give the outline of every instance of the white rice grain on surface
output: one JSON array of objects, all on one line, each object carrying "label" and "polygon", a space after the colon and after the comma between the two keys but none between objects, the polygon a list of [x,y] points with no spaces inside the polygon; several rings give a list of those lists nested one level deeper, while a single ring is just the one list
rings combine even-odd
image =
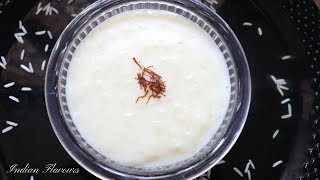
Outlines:
[{"label": "white rice grain on surface", "polygon": [[249,161],[246,165],[245,169],[244,170],[244,171],[246,174],[249,170],[250,166],[250,162]]},{"label": "white rice grain on surface", "polygon": [[10,121],[6,121],[7,124],[13,126],[18,126],[18,124],[14,122]]},{"label": "white rice grain on surface", "polygon": [[5,56],[1,56],[1,60],[0,65],[3,69],[7,69],[6,68],[7,63],[5,58],[3,57]]},{"label": "white rice grain on surface", "polygon": [[278,129],[273,133],[272,138],[275,139],[276,138],[279,132],[279,129]]},{"label": "white rice grain on surface", "polygon": [[250,159],[249,158],[249,162],[252,168],[255,170],[255,166],[252,160]]},{"label": "white rice grain on surface", "polygon": [[44,50],[46,53],[48,50],[49,46],[50,45],[46,44]]},{"label": "white rice grain on surface", "polygon": [[44,60],[41,65],[41,70],[44,71],[45,70],[46,60]]},{"label": "white rice grain on surface", "polygon": [[48,30],[47,33],[50,39],[53,39],[52,33]]},{"label": "white rice grain on surface", "polygon": [[45,14],[46,16],[49,15],[50,7],[51,3],[49,3],[41,9],[43,10],[41,11],[45,11]]},{"label": "white rice grain on surface", "polygon": [[40,31],[35,32],[35,35],[43,35],[47,32],[44,30]]},{"label": "white rice grain on surface", "polygon": [[233,169],[239,176],[243,177],[243,173],[238,169],[239,168],[233,167]]},{"label": "white rice grain on surface", "polygon": [[284,96],[284,92],[282,90],[278,85],[277,88],[277,89],[281,96]]},{"label": "white rice grain on surface", "polygon": [[23,49],[20,54],[20,60],[23,60],[24,58],[25,53],[25,49]]},{"label": "white rice grain on surface", "polygon": [[31,91],[33,89],[29,87],[23,87],[22,86],[21,91]]},{"label": "white rice grain on surface", "polygon": [[9,82],[11,83],[8,83],[3,86],[4,88],[8,88],[14,86],[15,83],[13,82]]},{"label": "white rice grain on surface", "polygon": [[289,90],[289,88],[282,85],[278,85],[278,87],[284,90]]},{"label": "white rice grain on surface", "polygon": [[23,44],[24,42],[23,38],[21,37],[22,35],[18,33],[14,33],[14,35],[16,39],[19,43]]},{"label": "white rice grain on surface", "polygon": [[283,163],[283,162],[284,161],[280,160],[276,162],[272,165],[273,168],[278,166],[279,165]]},{"label": "white rice grain on surface", "polygon": [[259,36],[262,36],[263,34],[262,30],[259,26],[258,28],[258,32]]},{"label": "white rice grain on surface", "polygon": [[220,160],[215,166],[220,165],[225,163],[225,161],[224,160]]},{"label": "white rice grain on surface", "polygon": [[250,22],[245,22],[241,25],[246,26],[251,26],[254,25]]},{"label": "white rice grain on surface", "polygon": [[249,169],[247,172],[248,180],[251,180],[251,173]]},{"label": "white rice grain on surface", "polygon": [[42,10],[42,6],[41,8],[42,3],[40,2],[37,7],[37,10],[35,14],[38,15]]},{"label": "white rice grain on surface", "polygon": [[278,79],[277,82],[277,84],[282,85],[286,85],[286,81],[283,79]]},{"label": "white rice grain on surface", "polygon": [[29,62],[29,67],[30,73],[33,73],[34,72],[32,64]]},{"label": "white rice grain on surface", "polygon": [[56,8],[52,7],[51,8],[51,14],[52,12],[52,11],[56,13],[57,14],[59,14],[59,12]]},{"label": "white rice grain on surface", "polygon": [[290,101],[290,98],[288,98],[282,101],[281,100],[281,104],[284,104]]},{"label": "white rice grain on surface", "polygon": [[76,17],[78,15],[76,14],[71,14],[71,17]]},{"label": "white rice grain on surface", "polygon": [[277,79],[274,77],[276,76],[270,75],[271,79],[273,80],[276,85],[277,83]]},{"label": "white rice grain on surface", "polygon": [[19,103],[20,102],[19,99],[14,96],[9,96],[9,100],[10,99],[14,101]]},{"label": "white rice grain on surface", "polygon": [[2,130],[2,134],[6,133],[14,128],[11,126],[8,127]]},{"label": "white rice grain on surface", "polygon": [[70,3],[74,2],[74,0],[70,0],[66,3],[68,4],[72,4]]},{"label": "white rice grain on surface", "polygon": [[287,119],[292,117],[292,108],[290,103],[288,103],[288,114],[284,115],[281,116],[282,119]]},{"label": "white rice grain on surface", "polygon": [[283,60],[287,60],[292,58],[292,56],[290,55],[284,55],[286,56],[282,56],[281,59]]},{"label": "white rice grain on surface", "polygon": [[0,61],[0,66],[4,69],[6,69],[6,66],[2,63]]},{"label": "white rice grain on surface", "polygon": [[21,29],[26,35],[27,33],[27,31],[23,25],[21,20],[19,20],[19,29]]},{"label": "white rice grain on surface", "polygon": [[6,66],[7,64],[7,62],[4,56],[1,56],[1,60],[4,65]]},{"label": "white rice grain on surface", "polygon": [[18,35],[16,36],[23,36],[27,34],[23,32],[17,32],[19,33],[14,33]]},{"label": "white rice grain on surface", "polygon": [[26,72],[31,73],[30,69],[24,65],[22,64],[19,66],[26,71]]}]

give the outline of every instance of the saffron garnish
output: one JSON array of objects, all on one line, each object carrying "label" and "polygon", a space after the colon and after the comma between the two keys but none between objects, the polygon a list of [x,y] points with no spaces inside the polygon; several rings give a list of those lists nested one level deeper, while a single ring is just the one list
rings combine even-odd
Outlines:
[{"label": "saffron garnish", "polygon": [[141,90],[142,89],[143,89],[145,94],[141,96],[140,96],[136,99],[136,103],[140,100],[138,99],[145,98],[148,94],[150,90],[151,92],[151,94],[150,94],[146,103],[147,105],[151,98],[155,98],[159,99],[162,97],[160,96],[165,96],[166,87],[165,83],[162,79],[162,77],[151,70],[152,66],[145,67],[143,66],[133,57],[133,60],[138,66],[141,70],[141,72],[139,73],[137,73],[137,77],[134,79],[138,80],[138,82]]}]

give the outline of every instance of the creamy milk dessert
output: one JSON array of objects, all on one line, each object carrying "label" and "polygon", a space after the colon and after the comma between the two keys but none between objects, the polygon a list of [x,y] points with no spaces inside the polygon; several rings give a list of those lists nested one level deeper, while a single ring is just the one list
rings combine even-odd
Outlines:
[{"label": "creamy milk dessert", "polygon": [[[78,46],[70,64],[67,77],[66,91],[68,106],[73,120],[82,137],[97,151],[108,158],[120,163],[140,167],[152,167],[171,164],[187,159],[196,153],[207,144],[220,126],[228,108],[230,95],[230,83],[228,69],[223,56],[216,44],[206,32],[189,20],[181,16],[167,12],[147,10],[138,10],[117,15],[105,21],[92,30]],[[137,101],[137,98],[144,95],[145,91],[137,79],[137,75],[143,70],[134,62],[133,57],[144,67],[148,68],[160,76],[166,88],[160,98],[152,97],[147,101],[152,92],[148,86],[148,94]]]}]

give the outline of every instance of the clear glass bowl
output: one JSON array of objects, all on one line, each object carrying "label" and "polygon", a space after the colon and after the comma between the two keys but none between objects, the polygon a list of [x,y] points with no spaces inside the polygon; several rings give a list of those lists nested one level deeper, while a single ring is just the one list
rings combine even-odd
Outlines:
[{"label": "clear glass bowl", "polygon": [[[104,179],[108,178],[117,179],[188,179],[197,177],[212,167],[222,159],[231,148],[239,136],[245,122],[248,112],[251,95],[251,85],[249,69],[244,52],[237,38],[227,24],[214,12],[198,1],[194,0],[115,0],[105,1],[101,0],[94,3],[80,13],[66,28],[58,39],[50,57],[46,74],[45,89],[45,96],[47,109],[51,123],[56,134],[61,143],[68,153],[82,166],[97,177]],[[212,138],[208,144],[192,157],[184,161],[166,166],[151,168],[139,168],[117,163],[100,154],[87,143],[81,136],[74,124],[69,112],[65,92],[66,79],[68,71],[69,64],[72,59],[73,54],[78,45],[92,29],[109,18],[118,14],[128,11],[140,10],[141,9],[148,9],[165,11],[169,11],[185,17],[205,30],[214,40],[219,47],[225,58],[226,64],[228,65],[231,84],[231,97],[228,111],[219,129]]]}]

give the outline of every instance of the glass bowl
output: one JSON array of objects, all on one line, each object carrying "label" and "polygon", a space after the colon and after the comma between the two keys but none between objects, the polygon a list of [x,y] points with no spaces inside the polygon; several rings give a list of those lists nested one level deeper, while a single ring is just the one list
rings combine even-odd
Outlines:
[{"label": "glass bowl", "polygon": [[[111,178],[112,179],[190,179],[199,176],[220,161],[227,153],[231,148],[239,136],[244,125],[248,112],[251,95],[251,85],[249,69],[244,52],[238,40],[228,25],[214,12],[198,1],[194,0],[117,0],[103,1],[101,0],[94,3],[80,13],[65,29],[57,41],[55,46],[51,54],[46,74],[45,85],[45,96],[47,109],[53,129],[59,140],[69,155],[87,170],[96,176],[103,179]],[[68,108],[65,91],[66,80],[69,64],[78,45],[92,29],[109,18],[127,11],[141,10],[139,9],[151,9],[157,11],[168,11],[182,16],[195,23],[210,35],[218,46],[224,57],[229,70],[231,86],[231,96],[227,113],[221,125],[208,144],[193,156],[186,160],[173,164],[165,166],[150,168],[138,168],[117,163],[100,154],[87,143],[81,136],[74,124]]]}]

